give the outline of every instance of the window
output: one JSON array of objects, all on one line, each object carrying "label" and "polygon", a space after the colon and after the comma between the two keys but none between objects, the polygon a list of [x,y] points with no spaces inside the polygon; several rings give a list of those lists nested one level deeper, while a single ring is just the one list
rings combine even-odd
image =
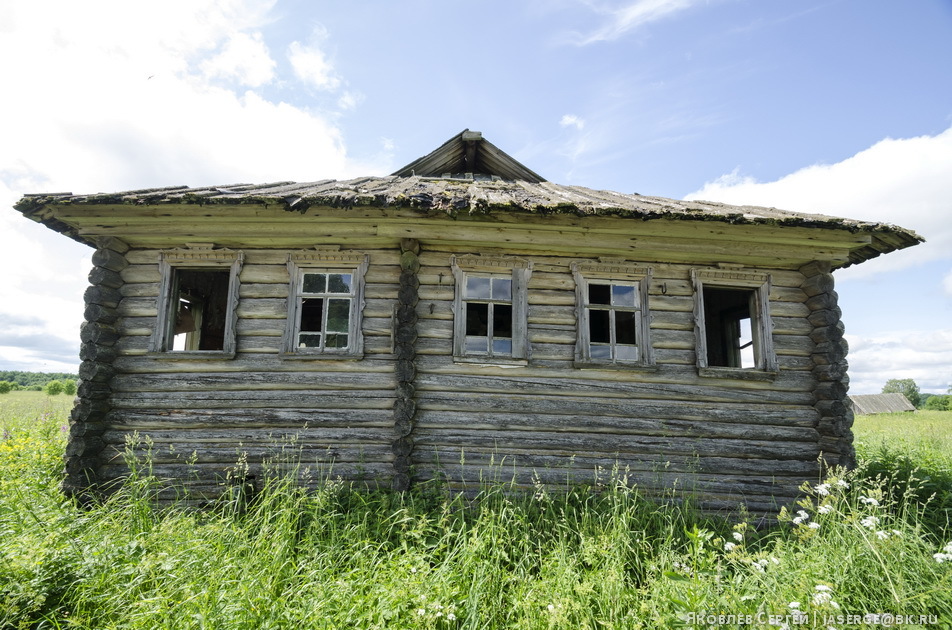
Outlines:
[{"label": "window", "polygon": [[698,365],[704,375],[721,375],[725,369],[777,372],[777,361],[773,348],[769,307],[770,278],[768,274],[742,271],[696,270],[691,271],[695,292],[696,349]]},{"label": "window", "polygon": [[577,295],[577,329],[576,362],[583,364],[635,364],[648,365],[653,362],[650,339],[650,320],[648,316],[648,289],[650,285],[651,268],[636,266],[620,261],[615,263],[589,262],[573,264]]},{"label": "window", "polygon": [[363,304],[363,280],[368,264],[367,255],[330,251],[319,253],[305,252],[290,255],[288,263],[290,277],[289,310],[285,344],[285,353],[291,355],[361,356],[363,350],[361,319]]},{"label": "window", "polygon": [[194,353],[193,356],[219,357],[223,355],[233,356],[236,349],[236,311],[238,295],[238,276],[243,260],[242,253],[203,244],[184,249],[162,252],[160,259],[161,278],[156,329],[150,345],[150,351],[162,353]]},{"label": "window", "polygon": [[503,363],[514,361],[524,363],[528,356],[527,325],[527,285],[532,266],[527,261],[499,257],[479,256],[454,256],[451,261],[456,283],[456,297],[454,303],[454,355],[457,359]]}]

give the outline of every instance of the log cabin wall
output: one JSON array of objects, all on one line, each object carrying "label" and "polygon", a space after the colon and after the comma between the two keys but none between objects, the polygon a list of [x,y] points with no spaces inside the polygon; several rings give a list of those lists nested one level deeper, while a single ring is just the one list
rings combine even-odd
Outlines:
[{"label": "log cabin wall", "polygon": [[548,484],[596,483],[596,468],[603,483],[617,466],[633,483],[654,491],[667,486],[696,492],[706,508],[733,508],[742,501],[755,510],[769,510],[793,500],[802,481],[818,475],[818,413],[814,406],[813,343],[801,272],[770,269],[773,280],[770,297],[774,341],[780,369],[774,380],[700,378],[696,364],[691,265],[654,264],[649,299],[651,314],[650,334],[657,366],[649,368],[578,369],[575,365],[576,296],[571,264],[580,259],[513,252],[531,258],[534,268],[528,284],[528,333],[531,355],[526,366],[472,364],[455,361],[452,354],[454,283],[449,267],[450,256],[472,251],[424,246],[420,257],[416,394],[417,418],[413,436],[417,481],[440,477],[456,489],[477,488],[481,480],[513,481],[528,488],[537,481]]},{"label": "log cabin wall", "polygon": [[[365,238],[354,228],[340,250],[367,254],[362,358],[282,358],[289,311],[289,256],[299,248],[268,249],[227,243],[241,255],[234,357],[198,358],[151,352],[162,280],[159,249],[132,249],[124,255],[114,359],[99,478],[103,483],[127,473],[123,457],[128,441],[137,435],[136,453],[150,456],[156,475],[186,484],[196,502],[216,496],[236,474],[258,477],[270,460],[299,456],[313,483],[327,476],[403,489],[409,481],[440,479],[455,489],[473,489],[483,480],[512,481],[529,488],[535,481],[554,485],[603,482],[616,466],[633,483],[653,491],[669,487],[695,491],[706,508],[736,507],[742,501],[754,510],[770,510],[793,499],[801,482],[819,475],[820,436],[817,421],[828,412],[814,398],[818,380],[817,329],[804,287],[811,286],[802,270],[744,267],[770,277],[768,309],[779,370],[770,379],[698,374],[694,270],[730,274],[707,260],[719,255],[699,253],[700,262],[662,262],[626,256],[623,266],[651,270],[646,279],[652,366],[579,366],[576,354],[578,310],[575,275],[577,265],[598,264],[597,243],[566,235],[564,247],[513,244],[507,247],[466,244],[471,226],[426,228],[443,239],[410,239],[415,229],[390,223],[374,226],[375,236]],[[527,268],[527,358],[523,363],[463,362],[454,358],[454,262],[482,255],[517,260]],[[583,255],[568,255],[581,242]]]},{"label": "log cabin wall", "polygon": [[399,290],[400,250],[359,250],[369,255],[362,326],[364,341],[363,358],[288,359],[280,357],[287,321],[289,291],[288,250],[245,249],[241,272],[237,320],[237,351],[234,357],[209,359],[177,358],[173,351],[158,359],[148,349],[156,322],[160,280],[157,250],[132,250],[126,254],[130,265],[123,270],[118,328],[122,336],[117,345],[108,430],[102,436],[105,446],[100,476],[104,481],[128,474],[123,457],[127,442],[136,434],[138,442],[133,451],[141,458],[149,453],[155,475],[185,484],[196,502],[218,495],[234,474],[260,477],[263,464],[300,458],[304,482],[318,483],[323,477],[389,484],[393,472],[392,437],[395,388],[391,319]]}]

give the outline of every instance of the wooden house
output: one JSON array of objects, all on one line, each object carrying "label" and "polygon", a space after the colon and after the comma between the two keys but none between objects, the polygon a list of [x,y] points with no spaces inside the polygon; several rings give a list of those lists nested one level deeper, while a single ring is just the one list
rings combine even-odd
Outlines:
[{"label": "wooden house", "polygon": [[851,465],[853,457],[845,340],[831,271],[921,242],[915,233],[895,226],[764,208],[623,194],[550,183],[468,129],[391,176],[201,188],[178,187],[93,195],[27,194],[15,207],[27,217],[94,248],[82,335],[80,383],[66,456],[66,490],[76,494],[121,478],[126,471],[121,454],[130,435],[150,440],[154,473],[184,483],[196,500],[215,496],[240,456],[252,474],[278,451],[293,444],[305,466],[322,466],[335,477],[403,488],[435,477],[456,488],[492,479],[519,483],[590,483],[616,465],[644,489],[675,486],[697,492],[707,509],[746,505],[766,511],[791,500],[804,479],[817,479],[823,465]]},{"label": "wooden house", "polygon": [[868,415],[886,413],[915,412],[916,408],[902,393],[882,393],[880,394],[854,395],[849,396],[852,411],[856,414],[863,415]]}]

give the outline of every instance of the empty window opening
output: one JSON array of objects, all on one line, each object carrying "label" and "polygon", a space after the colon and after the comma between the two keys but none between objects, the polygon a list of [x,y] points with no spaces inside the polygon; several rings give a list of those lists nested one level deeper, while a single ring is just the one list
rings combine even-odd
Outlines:
[{"label": "empty window opening", "polygon": [[636,286],[628,284],[600,283],[590,281],[588,285],[587,308],[589,335],[589,351],[591,360],[606,360],[637,361],[640,357],[637,339],[638,319]]},{"label": "empty window opening", "polygon": [[175,268],[173,272],[173,288],[170,306],[173,311],[169,319],[172,323],[172,351],[223,351],[225,343],[230,271],[226,269],[187,269]]},{"label": "empty window opening", "polygon": [[299,298],[297,338],[296,342],[297,348],[310,348],[320,350],[346,350],[351,347],[352,335],[353,306],[355,291],[354,274],[341,272],[304,272],[301,284],[302,288]]},{"label": "empty window opening", "polygon": [[475,354],[511,356],[513,348],[513,324],[512,281],[511,277],[490,277],[467,275],[463,292],[463,301],[465,305],[465,352]]},{"label": "empty window opening", "polygon": [[714,287],[704,286],[703,293],[706,342],[707,350],[707,366],[718,367],[753,368],[757,367],[757,345],[754,335],[753,314],[757,312],[756,305],[756,291],[747,289]]}]

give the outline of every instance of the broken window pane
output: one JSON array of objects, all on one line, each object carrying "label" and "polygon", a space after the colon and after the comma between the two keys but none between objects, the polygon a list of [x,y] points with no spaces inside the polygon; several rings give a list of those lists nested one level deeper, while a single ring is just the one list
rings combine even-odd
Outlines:
[{"label": "broken window pane", "polygon": [[607,305],[611,304],[611,285],[605,284],[597,284],[589,283],[589,304],[593,304]]},{"label": "broken window pane", "polygon": [[466,304],[466,336],[482,336],[484,337],[488,335],[489,305],[485,303],[474,303],[470,302]]},{"label": "broken window pane", "polygon": [[507,338],[511,339],[512,335],[512,306],[507,304],[499,304],[497,303],[493,305],[493,335],[494,339],[499,338]]},{"label": "broken window pane", "polygon": [[636,313],[632,311],[615,311],[615,344],[636,345]]},{"label": "broken window pane", "polygon": [[589,325],[590,341],[593,343],[610,343],[611,339],[610,322],[610,311],[592,309],[589,313]]},{"label": "broken window pane", "polygon": [[[748,289],[703,286],[705,336],[707,347],[707,362],[708,366],[729,367],[755,367],[756,348],[752,345],[751,329],[752,323],[751,305],[755,291]],[[747,332],[745,340],[741,335],[745,328]],[[749,348],[750,352],[741,352]]]},{"label": "broken window pane", "polygon": [[175,268],[173,272],[174,295],[170,301],[170,308],[174,310],[169,319],[172,323],[172,350],[187,350],[220,351],[224,349],[230,275],[230,271],[226,269],[183,269]]},{"label": "broken window pane", "polygon": [[323,330],[323,312],[324,298],[307,298],[302,300],[300,320],[300,331],[314,332],[315,331],[319,332]]}]

